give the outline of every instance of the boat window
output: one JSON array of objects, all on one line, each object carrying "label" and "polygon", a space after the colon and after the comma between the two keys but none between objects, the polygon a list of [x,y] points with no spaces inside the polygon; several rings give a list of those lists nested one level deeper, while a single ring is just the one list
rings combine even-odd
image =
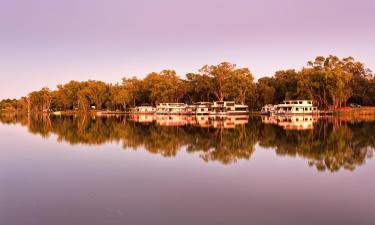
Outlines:
[{"label": "boat window", "polygon": [[296,111],[299,111],[299,108],[296,108]]},{"label": "boat window", "polygon": [[303,104],[303,102],[301,101],[299,101],[299,104]]}]

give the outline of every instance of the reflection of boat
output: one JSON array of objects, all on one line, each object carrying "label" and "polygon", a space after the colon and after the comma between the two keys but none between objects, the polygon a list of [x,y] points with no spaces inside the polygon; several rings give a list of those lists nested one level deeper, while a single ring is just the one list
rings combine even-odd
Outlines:
[{"label": "reflection of boat", "polygon": [[151,123],[155,122],[157,125],[164,126],[179,126],[192,125],[200,127],[204,127],[209,128],[209,127],[218,128],[234,128],[235,126],[247,124],[249,119],[249,115],[228,115],[222,116],[224,115],[212,116],[202,115],[198,116],[180,115],[132,115],[131,118],[134,121],[142,123]]},{"label": "reflection of boat", "polygon": [[282,127],[286,130],[308,130],[313,129],[313,123],[317,121],[315,116],[309,115],[297,115],[287,116],[283,115],[285,116],[274,116],[262,117],[262,122],[265,123],[270,124],[274,124]]},{"label": "reflection of boat", "polygon": [[246,105],[235,104],[235,102],[233,101],[217,101],[212,104],[211,116],[212,115],[238,115],[242,114],[244,115],[249,113],[248,108],[248,106]]},{"label": "reflection of boat", "polygon": [[314,120],[312,116],[292,116],[288,118],[284,118],[283,120],[279,120],[278,124],[287,130],[308,130],[313,129],[313,124]]},{"label": "reflection of boat", "polygon": [[150,123],[154,122],[155,118],[155,116],[154,115],[144,114],[134,114],[129,117],[134,121],[141,123]]},{"label": "reflection of boat", "polygon": [[211,121],[209,116],[196,116],[195,119],[195,125],[199,126],[200,127],[211,127],[212,125],[211,126]]},{"label": "reflection of boat", "polygon": [[211,120],[212,127],[217,128],[234,128],[239,125],[243,125],[248,123],[249,116],[245,115],[238,115],[236,116],[230,116],[222,117],[218,116],[216,117],[212,117]]},{"label": "reflection of boat", "polygon": [[318,112],[317,108],[313,106],[313,102],[310,100],[285,100],[287,101],[283,101],[283,103],[276,105],[274,112],[271,112],[271,114],[281,115],[300,114],[311,114],[318,113]]},{"label": "reflection of boat", "polygon": [[190,121],[189,116],[171,115],[159,115],[155,117],[156,121],[157,124],[163,126],[184,126],[190,123]]}]

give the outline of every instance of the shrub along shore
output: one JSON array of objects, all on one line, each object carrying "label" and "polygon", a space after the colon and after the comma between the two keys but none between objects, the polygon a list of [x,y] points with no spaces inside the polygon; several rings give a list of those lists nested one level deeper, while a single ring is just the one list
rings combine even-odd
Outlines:
[{"label": "shrub along shore", "polygon": [[238,68],[235,64],[224,62],[217,65],[205,65],[196,73],[187,73],[184,77],[178,76],[174,70],[167,70],[149,73],[144,79],[140,79],[135,76],[131,78],[123,78],[121,82],[114,84],[91,80],[82,82],[74,81],[64,84],[58,85],[56,89],[43,88],[19,99],[7,99],[0,101],[0,112],[28,111],[33,112],[61,112],[72,113],[93,111],[97,112],[118,113],[125,112],[132,107],[145,104],[154,105],[163,102],[183,102],[189,104],[202,101],[231,100],[243,104],[248,104],[250,111],[256,111],[266,104],[277,104],[286,99],[312,99],[317,107],[322,110],[335,110],[339,113],[374,113],[374,108],[365,107],[345,110],[341,109],[351,104],[366,106],[375,106],[375,80],[373,72],[366,68],[363,63],[356,61],[353,57],[340,58],[331,55],[327,57],[319,56],[309,62],[300,70],[291,69],[277,71],[274,75],[261,78],[256,81],[248,68]]}]

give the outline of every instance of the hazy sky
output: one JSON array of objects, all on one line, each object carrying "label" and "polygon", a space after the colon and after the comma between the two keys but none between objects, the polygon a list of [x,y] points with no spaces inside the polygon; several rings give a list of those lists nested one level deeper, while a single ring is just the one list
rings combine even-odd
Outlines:
[{"label": "hazy sky", "polygon": [[257,1],[245,0],[148,0],[101,0],[0,0],[0,98],[19,97],[44,86],[54,89],[57,84],[73,80],[96,79],[111,82],[120,81],[122,77],[135,75],[143,77],[149,72],[165,69],[175,69],[180,76],[188,72],[196,72],[203,64],[216,64],[223,61],[229,61],[241,66],[249,67],[255,77],[271,75],[278,69],[294,68],[299,69],[316,56],[334,54],[340,56],[350,55],[363,62],[371,69],[375,70],[375,0],[357,0],[353,1],[337,0],[261,0]]}]

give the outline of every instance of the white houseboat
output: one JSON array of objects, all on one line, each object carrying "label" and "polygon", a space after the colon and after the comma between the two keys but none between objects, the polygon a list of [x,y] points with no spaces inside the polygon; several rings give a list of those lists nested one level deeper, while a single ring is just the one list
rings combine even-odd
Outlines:
[{"label": "white houseboat", "polygon": [[196,106],[194,105],[187,105],[185,110],[185,114],[188,115],[195,115],[196,113]]},{"label": "white houseboat", "polygon": [[311,114],[318,113],[318,112],[317,108],[313,106],[313,102],[310,100],[287,100],[276,106],[274,111],[272,114],[280,115],[297,114]]},{"label": "white houseboat", "polygon": [[271,104],[268,104],[263,107],[262,108],[260,114],[263,115],[271,115],[275,110],[275,106]]},{"label": "white houseboat", "polygon": [[235,102],[233,101],[217,101],[212,104],[211,115],[230,115],[247,114],[249,113],[248,108],[248,106],[246,105],[235,104]]},{"label": "white houseboat", "polygon": [[138,106],[134,108],[133,108],[131,112],[134,114],[154,114],[156,112],[156,108],[151,106]]},{"label": "white houseboat", "polygon": [[170,114],[177,115],[186,114],[186,111],[187,105],[183,103],[161,103],[157,105],[156,110],[156,114],[165,114],[169,115]]},{"label": "white houseboat", "polygon": [[209,115],[211,113],[212,107],[212,103],[208,102],[198,102],[194,104],[195,108],[195,114],[198,115]]}]

